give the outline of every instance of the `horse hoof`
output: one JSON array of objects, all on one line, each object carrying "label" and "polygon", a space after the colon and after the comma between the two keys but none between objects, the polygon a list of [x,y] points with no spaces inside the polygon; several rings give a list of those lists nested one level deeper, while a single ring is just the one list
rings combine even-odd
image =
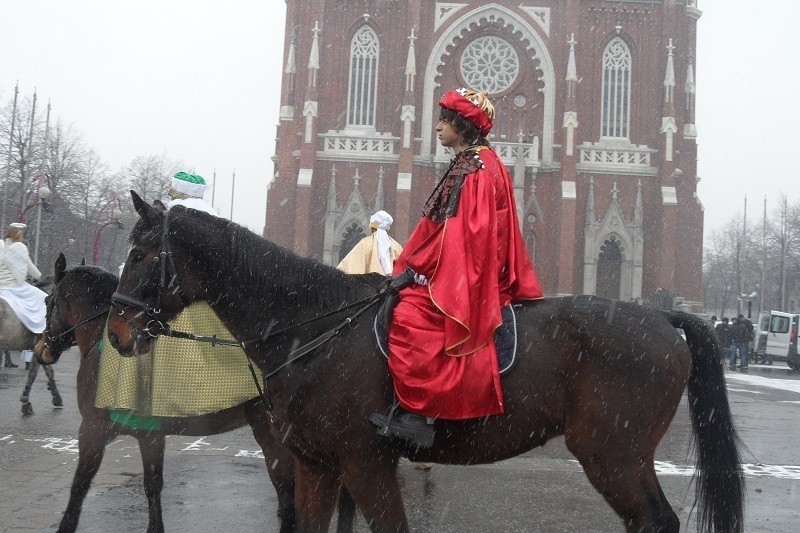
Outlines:
[{"label": "horse hoof", "polygon": [[58,396],[54,396],[52,399],[52,404],[56,407],[63,407],[63,401],[59,394]]},{"label": "horse hoof", "polygon": [[33,415],[34,411],[32,407],[32,404],[28,403],[24,403],[21,410],[23,415]]}]

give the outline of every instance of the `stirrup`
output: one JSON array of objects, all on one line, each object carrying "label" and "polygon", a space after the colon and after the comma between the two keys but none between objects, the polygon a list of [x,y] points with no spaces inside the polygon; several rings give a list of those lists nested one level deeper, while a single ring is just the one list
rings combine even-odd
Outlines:
[{"label": "stirrup", "polygon": [[399,407],[399,403],[396,398],[387,416],[379,413],[373,413],[369,418],[370,422],[378,428],[377,433],[381,436],[389,438],[397,437],[404,440],[418,448],[428,448],[432,447],[435,435],[435,430],[432,424],[428,424],[424,417],[412,413],[402,412],[395,418],[395,414]]}]

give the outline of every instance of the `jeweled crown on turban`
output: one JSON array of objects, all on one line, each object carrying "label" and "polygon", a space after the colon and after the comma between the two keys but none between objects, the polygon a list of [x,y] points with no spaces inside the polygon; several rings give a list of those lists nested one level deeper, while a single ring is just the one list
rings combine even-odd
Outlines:
[{"label": "jeweled crown on turban", "polygon": [[493,125],[494,114],[494,107],[489,100],[487,91],[479,92],[464,88],[455,90],[451,90],[445,93],[438,104],[442,107],[456,112],[477,127],[482,137],[485,137],[490,132]]},{"label": "jeweled crown on turban", "polygon": [[201,198],[205,195],[206,184],[204,178],[198,175],[186,173],[181,171],[176,173],[171,180],[171,186],[173,190],[194,197]]}]

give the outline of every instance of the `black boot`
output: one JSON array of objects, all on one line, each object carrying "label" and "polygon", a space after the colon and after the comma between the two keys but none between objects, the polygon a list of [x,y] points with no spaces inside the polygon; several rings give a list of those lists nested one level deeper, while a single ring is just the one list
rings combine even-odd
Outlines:
[{"label": "black boot", "polygon": [[391,438],[396,437],[406,440],[415,447],[426,449],[432,447],[435,434],[434,424],[428,424],[425,417],[404,411],[398,408],[398,403],[394,403],[388,415],[373,413],[369,418],[370,422],[378,428],[377,433],[382,436]]},{"label": "black boot", "polygon": [[3,350],[5,358],[5,365],[4,363],[5,368],[17,368],[18,366],[17,364],[13,363],[10,357],[10,352],[7,350]]}]

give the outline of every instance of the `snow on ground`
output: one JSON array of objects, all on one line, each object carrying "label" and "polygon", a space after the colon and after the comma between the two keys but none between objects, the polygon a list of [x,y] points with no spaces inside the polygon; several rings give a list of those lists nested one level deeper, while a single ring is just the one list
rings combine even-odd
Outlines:
[{"label": "snow on ground", "polygon": [[770,378],[742,373],[726,373],[726,379],[729,383],[734,381],[738,384],[745,384],[777,389],[786,391],[800,393],[800,381],[796,380]]}]

